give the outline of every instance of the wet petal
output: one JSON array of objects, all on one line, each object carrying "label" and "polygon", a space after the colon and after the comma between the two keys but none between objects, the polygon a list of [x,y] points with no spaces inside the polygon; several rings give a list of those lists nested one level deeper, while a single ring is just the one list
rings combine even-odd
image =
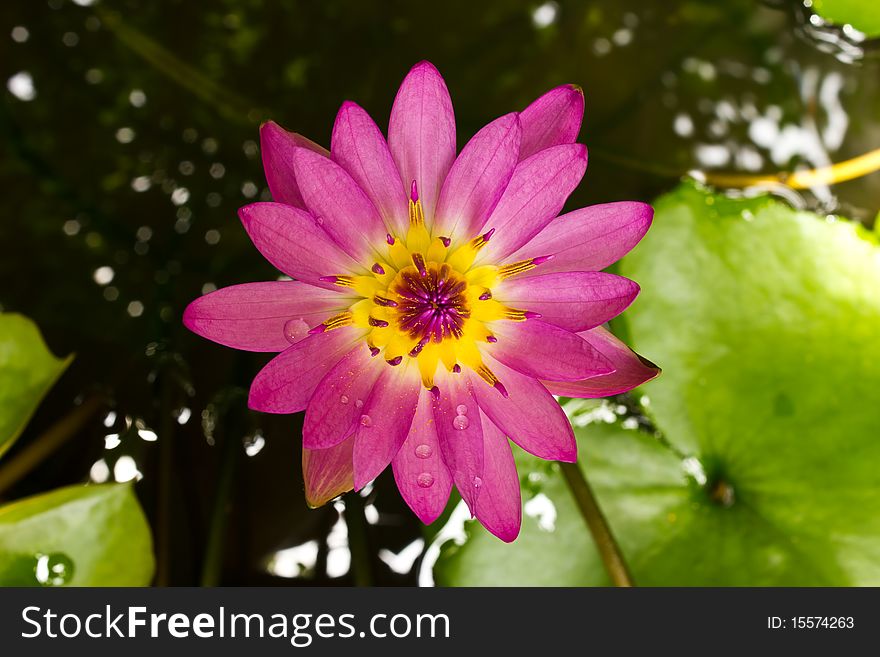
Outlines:
[{"label": "wet petal", "polygon": [[261,126],[260,131],[261,153],[266,179],[274,201],[305,209],[305,204],[297,184],[293,166],[293,150],[298,147],[307,148],[326,157],[330,155],[327,150],[303,136],[293,132],[286,131],[273,121],[269,121]]},{"label": "wet petal", "polygon": [[473,514],[475,510],[482,482],[483,466],[483,435],[477,403],[471,394],[466,376],[438,370],[438,375],[435,381],[440,390],[439,397],[432,399],[433,413],[443,458],[452,473],[453,480],[459,492]]},{"label": "wet petal", "polygon": [[617,261],[632,249],[642,238],[650,226],[654,211],[649,205],[638,202],[616,202],[583,208],[564,215],[552,221],[532,240],[506,259],[511,262],[542,256],[554,256],[538,268],[521,275],[524,277],[559,271],[598,271]]},{"label": "wet petal", "polygon": [[568,197],[582,179],[587,165],[587,148],[580,144],[566,144],[545,149],[518,164],[509,183],[496,207],[482,228],[495,228],[495,233],[479,254],[477,262],[497,262],[527,243],[558,215]]},{"label": "wet petal", "polygon": [[474,374],[470,375],[473,393],[483,411],[499,429],[524,450],[542,459],[575,462],[577,454],[576,442],[569,420],[555,399],[539,381],[521,374],[488,357],[486,362],[504,386],[509,396],[504,397]]},{"label": "wet petal", "polygon": [[351,327],[347,327],[311,335],[293,345],[270,361],[256,376],[251,384],[248,405],[251,409],[271,413],[295,413],[305,409],[318,383],[343,355],[352,349],[357,341],[363,338],[363,330]]},{"label": "wet petal", "polygon": [[354,432],[363,413],[363,406],[383,368],[384,363],[381,359],[372,357],[367,345],[359,344],[339,361],[324,377],[317,386],[308,404],[303,424],[303,446],[312,449],[323,449],[336,445]]},{"label": "wet petal", "polygon": [[519,372],[535,378],[564,381],[574,381],[612,372],[613,367],[608,360],[583,338],[575,333],[536,319],[531,319],[524,321],[492,321],[490,328],[498,341],[494,344],[488,345],[486,349],[493,357]]},{"label": "wet petal", "polygon": [[494,535],[506,542],[512,542],[518,535],[521,527],[522,513],[520,483],[513,455],[507,437],[489,418],[481,413],[484,450],[484,466],[480,493],[476,503],[476,517]]},{"label": "wet petal", "polygon": [[580,130],[584,109],[584,100],[583,91],[579,86],[570,84],[554,88],[537,99],[520,113],[523,131],[520,159],[524,159],[543,149],[561,144],[571,143],[575,141]]},{"label": "wet petal", "polygon": [[452,486],[452,476],[443,460],[431,405],[430,394],[427,390],[422,389],[417,410],[409,433],[405,442],[392,461],[393,470],[396,483],[405,501],[423,523],[429,524],[438,518],[446,506]]},{"label": "wet petal", "polygon": [[616,369],[612,373],[577,382],[543,382],[553,394],[579,398],[596,398],[619,394],[626,392],[660,375],[660,368],[635,353],[608,331],[600,326],[579,334],[588,341],[610,361]]},{"label": "wet petal", "polygon": [[195,333],[210,340],[236,349],[261,352],[280,352],[307,335],[308,330],[324,321],[327,317],[342,311],[350,303],[339,294],[294,281],[269,281],[230,286],[200,297],[189,304],[183,315],[183,324]]},{"label": "wet petal", "polygon": [[249,236],[262,255],[274,266],[287,275],[310,284],[339,292],[340,288],[332,283],[321,281],[321,277],[361,271],[360,267],[315,223],[313,216],[306,211],[279,203],[261,203],[243,206],[239,211],[240,218]]},{"label": "wet petal", "polygon": [[455,119],[451,99],[443,78],[434,66],[424,60],[413,67],[402,83],[394,102],[389,120],[388,144],[405,186],[416,180],[425,215],[430,220],[433,216],[440,190],[456,156],[456,142]]},{"label": "wet petal", "polygon": [[356,430],[354,453],[355,489],[359,490],[381,473],[397,453],[407,438],[417,407],[421,382],[416,366],[408,362],[395,367],[385,365],[366,402]]},{"label": "wet petal", "polygon": [[408,205],[403,182],[384,137],[378,127],[366,111],[353,102],[346,101],[339,110],[332,133],[331,150],[333,159],[345,168],[364,191],[379,211],[390,234],[405,235],[408,227]]},{"label": "wet petal", "polygon": [[542,320],[573,332],[582,331],[598,326],[623,312],[632,303],[639,291],[639,287],[635,282],[617,275],[601,272],[566,272],[548,274],[527,278],[515,277],[502,282],[493,294],[507,305],[540,313]]},{"label": "wet petal", "polygon": [[462,241],[475,237],[498,203],[509,182],[518,161],[521,130],[517,114],[511,113],[499,118],[482,128],[465,146],[452,166],[441,190],[433,225],[432,232],[435,236],[443,235]]},{"label": "wet petal", "polygon": [[316,221],[345,252],[361,263],[370,261],[373,249],[384,243],[387,231],[379,212],[358,184],[347,171],[331,160],[304,148],[297,148],[294,152],[294,167],[299,187],[306,205],[315,217]]},{"label": "wet petal", "polygon": [[303,449],[302,454],[302,468],[304,479],[306,502],[313,508],[321,506],[336,497],[353,489],[353,472],[352,459],[354,443],[354,437],[350,436],[341,443],[328,449],[315,450]]}]

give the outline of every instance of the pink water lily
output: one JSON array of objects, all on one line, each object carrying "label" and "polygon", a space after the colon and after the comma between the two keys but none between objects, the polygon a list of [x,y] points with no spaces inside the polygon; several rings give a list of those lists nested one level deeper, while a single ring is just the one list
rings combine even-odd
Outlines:
[{"label": "pink water lily", "polygon": [[434,66],[424,61],[412,68],[400,87],[391,112],[387,141],[370,116],[354,102],[343,103],[333,127],[330,151],[271,122],[261,127],[262,156],[273,202],[254,203],[240,209],[240,217],[255,246],[277,269],[296,280],[239,284],[202,296],[187,307],[183,321],[193,332],[227,346],[250,351],[280,352],[253,380],[248,401],[251,409],[273,413],[304,412],[303,465],[307,501],[315,507],[353,488],[359,491],[390,464],[402,496],[421,520],[428,524],[441,515],[454,484],[474,516],[490,531],[507,542],[517,537],[522,519],[519,483],[509,440],[542,459],[573,462],[577,456],[572,428],[553,395],[600,397],[625,392],[657,375],[658,369],[632,352],[601,325],[631,304],[640,288],[628,279],[600,271],[627,253],[643,237],[652,220],[652,208],[640,202],[619,202],[585,208],[557,216],[587,168],[587,149],[576,141],[584,111],[582,90],[570,85],[553,88],[522,111],[505,115],[484,126],[456,156],[455,117],[446,84]]}]

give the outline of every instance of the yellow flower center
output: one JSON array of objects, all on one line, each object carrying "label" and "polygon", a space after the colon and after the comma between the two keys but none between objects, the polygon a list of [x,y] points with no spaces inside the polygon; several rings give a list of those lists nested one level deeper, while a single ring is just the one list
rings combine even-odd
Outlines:
[{"label": "yellow flower center", "polygon": [[358,297],[347,311],[330,318],[312,332],[326,331],[345,326],[356,326],[364,329],[366,342],[375,357],[380,354],[390,366],[398,366],[406,359],[414,359],[417,363],[424,387],[432,390],[435,372],[441,362],[449,371],[460,371],[462,365],[471,368],[489,384],[506,394],[496,376],[483,363],[480,346],[496,341],[488,324],[499,320],[522,321],[534,315],[526,311],[507,307],[492,297],[492,287],[505,278],[534,268],[538,263],[535,258],[503,266],[487,265],[473,266],[477,253],[492,236],[491,230],[454,249],[450,237],[431,236],[425,225],[421,201],[417,199],[409,203],[410,224],[405,238],[387,235],[387,244],[376,250],[377,260],[370,268],[370,274],[324,277],[337,285],[348,288]]}]

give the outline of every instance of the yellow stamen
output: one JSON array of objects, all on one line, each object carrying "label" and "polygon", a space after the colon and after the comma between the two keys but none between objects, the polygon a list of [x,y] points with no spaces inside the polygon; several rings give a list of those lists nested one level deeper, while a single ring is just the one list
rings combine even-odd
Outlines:
[{"label": "yellow stamen", "polygon": [[495,385],[499,380],[495,374],[485,365],[481,364],[478,368],[475,369],[476,373],[485,381],[491,386],[495,386]]},{"label": "yellow stamen", "polygon": [[[366,297],[371,296],[384,288],[383,284],[373,275],[361,275],[355,276],[341,275],[343,276],[326,277],[322,280],[336,279],[332,282],[338,286],[353,289],[358,295]],[[383,278],[389,275],[386,273]]]},{"label": "yellow stamen", "polygon": [[447,262],[455,269],[459,271],[465,272],[470,268],[474,261],[479,250],[485,246],[494,230],[488,232],[475,238],[458,248],[448,256]]},{"label": "yellow stamen", "polygon": [[346,311],[331,317],[323,322],[320,326],[323,327],[323,332],[327,332],[339,328],[351,325],[354,323],[354,314],[350,311]]},{"label": "yellow stamen", "polygon": [[537,265],[534,261],[534,259],[528,259],[505,265],[499,268],[497,274],[498,278],[501,280],[529,271],[537,267]]}]

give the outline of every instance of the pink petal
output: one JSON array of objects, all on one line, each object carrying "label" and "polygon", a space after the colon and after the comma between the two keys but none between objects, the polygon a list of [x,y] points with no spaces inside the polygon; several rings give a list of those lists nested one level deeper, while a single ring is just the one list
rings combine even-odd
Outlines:
[{"label": "pink petal", "polygon": [[473,393],[481,409],[498,428],[524,450],[542,459],[575,462],[577,454],[577,448],[573,432],[568,419],[558,403],[539,381],[521,374],[488,357],[486,363],[499,379],[509,395],[505,397],[474,374],[470,375]]},{"label": "pink petal", "polygon": [[509,367],[534,378],[564,381],[576,381],[601,374],[613,372],[612,364],[588,342],[575,333],[536,319],[529,319],[525,321],[497,321],[491,323],[490,327],[498,343],[487,345],[486,351]]},{"label": "pink petal", "polygon": [[516,277],[503,281],[493,293],[495,297],[507,305],[540,313],[542,320],[573,332],[584,331],[608,321],[622,312],[632,303],[639,291],[639,287],[635,282],[617,275],[601,272],[560,272],[525,278]]},{"label": "pink petal", "polygon": [[512,542],[518,535],[521,527],[522,513],[520,483],[513,455],[507,437],[489,418],[481,414],[484,444],[484,467],[480,492],[476,505],[476,515],[480,522],[493,534],[505,542]]},{"label": "pink petal", "polygon": [[587,166],[587,148],[580,144],[566,144],[545,149],[518,164],[498,204],[486,222],[484,228],[495,228],[495,233],[479,254],[477,262],[497,262],[527,243],[558,215],[569,195],[581,181]]},{"label": "pink petal", "polygon": [[355,487],[358,491],[381,473],[397,453],[405,441],[410,430],[418,403],[421,381],[415,368],[408,363],[394,367],[386,365],[375,384],[371,394],[364,405],[355,436],[354,459]]},{"label": "pink petal", "polygon": [[237,349],[262,352],[280,352],[306,336],[309,330],[334,314],[341,312],[349,304],[338,294],[295,281],[270,281],[229,286],[203,296],[191,302],[184,312],[182,323],[193,332],[212,341]]},{"label": "pink petal", "polygon": [[352,349],[357,341],[363,338],[363,330],[352,327],[345,327],[311,335],[293,345],[270,361],[256,376],[251,385],[248,404],[251,409],[271,413],[295,413],[305,409],[318,383],[343,355]]},{"label": "pink petal", "polygon": [[423,523],[429,524],[436,520],[443,511],[447,503],[452,485],[452,477],[442,458],[440,445],[435,425],[429,392],[423,389],[420,395],[418,407],[410,431],[404,444],[394,457],[392,463],[395,480],[404,500]]},{"label": "pink petal", "polygon": [[453,237],[460,242],[475,237],[498,203],[510,180],[518,160],[521,130],[517,114],[511,113],[497,119],[484,127],[472,137],[453,164],[441,190],[432,231],[435,236]]},{"label": "pink petal", "polygon": [[633,248],[646,233],[652,221],[653,209],[647,204],[636,202],[616,202],[583,208],[564,215],[552,221],[530,242],[508,257],[507,261],[512,262],[540,256],[553,255],[552,259],[542,264],[538,268],[519,276],[524,277],[559,271],[598,271],[617,261]]},{"label": "pink petal", "polygon": [[300,208],[306,208],[297,183],[293,168],[293,150],[297,147],[307,148],[326,157],[330,155],[326,149],[299,134],[286,131],[273,121],[262,124],[260,131],[261,153],[266,178],[273,200]]},{"label": "pink petal", "polygon": [[543,382],[553,394],[570,397],[585,398],[596,398],[619,394],[626,392],[660,375],[660,368],[635,353],[608,331],[600,326],[580,334],[607,358],[617,369],[612,373],[577,382]]},{"label": "pink petal", "polygon": [[314,218],[306,211],[279,203],[255,203],[240,208],[239,215],[245,229],[256,247],[271,264],[287,275],[313,285],[340,292],[340,287],[319,279],[322,277],[357,272],[362,269],[315,223]]},{"label": "pink petal", "polygon": [[302,466],[305,488],[305,494],[308,505],[314,508],[322,505],[340,495],[353,489],[353,471],[352,460],[354,441],[354,437],[350,436],[346,440],[332,448],[319,450],[302,449]]},{"label": "pink petal", "polygon": [[455,119],[451,99],[443,78],[434,66],[427,61],[423,61],[413,67],[400,86],[391,111],[388,134],[388,145],[400,172],[404,185],[408,186],[416,180],[425,215],[429,219],[434,216],[434,212],[441,187],[455,158],[456,150]]},{"label": "pink petal", "polygon": [[561,144],[571,143],[575,141],[580,130],[584,109],[584,98],[582,89],[578,86],[569,84],[554,88],[537,99],[520,113],[523,130],[520,158],[524,159],[543,149]]},{"label": "pink petal", "polygon": [[362,408],[385,364],[381,359],[372,357],[370,352],[364,344],[359,344],[334,365],[317,386],[308,404],[303,425],[303,445],[310,449],[324,449],[336,445],[354,432],[363,413]]},{"label": "pink petal", "polygon": [[483,435],[477,403],[469,390],[467,376],[438,370],[436,381],[440,391],[439,397],[432,398],[433,414],[443,459],[450,470],[457,489],[473,514],[480,490],[483,471]]},{"label": "pink petal", "polygon": [[347,171],[331,160],[306,149],[300,148],[294,150],[294,168],[301,193],[309,210],[315,215],[316,221],[345,252],[361,263],[372,261],[374,256],[373,247],[385,244],[386,227],[378,211],[364,192]]},{"label": "pink petal", "polygon": [[371,200],[382,216],[390,234],[405,235],[408,228],[408,201],[400,175],[384,137],[378,127],[366,111],[353,102],[346,101],[339,110],[332,133],[331,150],[333,159],[346,169]]}]

